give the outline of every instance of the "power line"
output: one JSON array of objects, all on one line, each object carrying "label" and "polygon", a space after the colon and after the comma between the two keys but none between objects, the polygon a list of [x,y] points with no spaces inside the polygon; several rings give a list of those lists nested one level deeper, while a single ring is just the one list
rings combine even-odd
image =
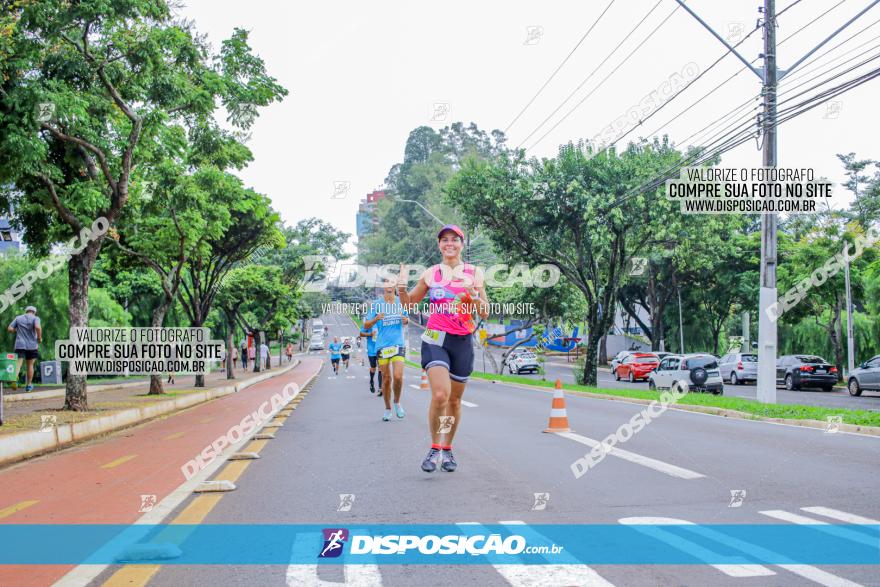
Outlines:
[{"label": "power line", "polygon": [[504,130],[505,135],[537,98],[571,57],[610,8],[614,4],[615,0],[611,0],[598,17],[580,39],[563,60],[556,68],[536,93],[509,124]]},{"label": "power line", "polygon": [[590,97],[594,93],[601,88],[605,81],[612,75],[640,48],[667,22],[672,15],[676,13],[680,6],[676,4],[676,7],[660,22],[642,42],[638,45],[610,72],[600,81],[598,85],[583,98],[529,148],[531,150],[542,141]]},{"label": "power line", "polygon": [[[534,148],[538,144],[551,132],[566,118],[571,114],[572,114],[575,109],[587,98],[594,92],[595,92],[595,90],[589,94],[577,105],[562,118],[564,119],[562,119],[556,123],[553,128],[552,128],[544,135],[537,141],[533,144],[531,145],[530,149]],[[777,14],[777,17],[783,14],[793,7],[800,3],[803,0],[795,0],[787,6],[781,11]],[[749,34],[745,37],[738,43],[733,47],[735,48],[739,46],[741,44],[746,40],[748,39],[748,37],[752,35],[759,27],[756,26],[753,30],[749,32]],[[721,85],[723,85],[730,81],[730,79],[731,79],[746,69],[744,66],[741,70],[740,70],[735,74],[720,84]],[[830,9],[821,15],[820,16],[819,18],[825,14],[826,14],[832,10],[837,6],[838,6],[844,2],[846,0],[840,0],[837,5],[834,6]],[[702,77],[703,73],[707,73],[706,72],[717,64],[717,60],[716,63],[713,63],[712,66],[708,67],[710,68],[704,71],[704,72],[700,74],[697,79],[699,79],[699,77]],[[788,37],[789,38],[793,36],[805,28],[807,27],[803,27]],[[664,105],[676,97],[679,94],[677,94],[671,98],[665,103],[664,104]],[[522,145],[525,141],[524,139],[517,148]],[[720,62],[720,59],[727,55],[727,53],[725,53],[719,60]],[[541,125],[542,127],[545,121],[546,123],[546,119],[539,127],[540,128]],[[551,115],[552,117],[552,114],[555,114],[556,110],[554,110],[554,111]],[[620,136],[619,138],[615,140],[615,143],[619,140]],[[686,87],[682,89],[682,91],[688,88]],[[644,122],[645,121],[641,121],[640,124],[643,124]],[[753,64],[756,60],[758,59],[756,59],[752,61]],[[698,101],[698,102],[702,100],[705,96],[699,100]],[[537,131],[538,129],[536,129],[532,134]],[[671,12],[669,16],[667,16],[667,20],[671,14]],[[697,80],[696,79],[691,82],[692,83]],[[715,88],[717,89],[721,86],[719,86]],[[692,84],[688,84],[689,87]],[[568,99],[569,98],[566,98],[566,102]],[[778,43],[781,44],[782,44],[782,42]],[[809,25],[810,24],[806,25],[809,26]],[[628,55],[627,59],[629,57]],[[598,88],[599,87],[595,88],[598,89]],[[653,115],[654,114],[650,115],[653,116]],[[531,135],[531,134],[529,135],[530,137]],[[627,136],[626,135],[622,135],[625,136]],[[678,7],[677,5],[677,7],[676,10]],[[663,24],[662,22],[661,25]],[[604,79],[603,82],[605,81]],[[711,91],[710,94],[712,93]],[[564,101],[563,104],[565,103]],[[626,133],[627,134],[628,134],[628,132]],[[526,141],[528,138],[527,136],[527,138]],[[715,91],[714,89],[713,91]],[[681,93],[680,91],[679,93]],[[630,132],[632,131],[628,131]],[[656,9],[656,6],[655,7]],[[674,11],[673,12],[674,14]],[[664,21],[665,23],[665,20]],[[643,42],[644,44],[644,41]],[[728,52],[729,54],[729,51]],[[607,77],[606,78],[607,80]],[[661,107],[662,109],[662,106]],[[558,108],[557,109],[558,111]],[[656,114],[656,111],[655,112]],[[662,126],[661,127],[662,129]]]},{"label": "power line", "polygon": [[[721,56],[697,77],[671,97],[646,118],[615,139],[607,148],[613,147],[621,140],[658,113],[666,106],[697,81],[706,73],[718,64],[725,57],[742,44],[755,32],[762,27],[756,26],[752,31]],[[748,68],[744,67],[695,101],[677,115],[660,126],[647,136],[653,136],[661,129],[670,124]],[[812,24],[845,1],[841,0],[838,3],[778,43],[780,45]],[[795,0],[776,15],[776,19],[793,7],[803,0]],[[752,65],[759,58],[755,58],[751,61]],[[751,101],[750,99],[745,104]]]},{"label": "power line", "polygon": [[528,135],[520,142],[518,148],[542,128],[549,119],[553,116],[581,89],[592,77],[613,55],[622,45],[641,25],[656,9],[664,0],[659,0],[651,9],[629,32],[596,67],[546,118]]},{"label": "power line", "polygon": [[[752,139],[755,131],[759,130],[760,126],[753,122],[748,128],[731,133],[714,141],[709,145],[721,142],[716,148],[708,149],[705,145],[690,155],[672,165],[650,180],[643,183],[616,199],[604,210],[597,212],[599,216],[607,218],[607,213],[631,198],[656,188],[679,172],[684,167],[700,165]],[[880,67],[814,95],[794,105],[782,110],[785,115],[781,118],[777,115],[776,125],[784,123],[818,106],[827,101],[880,76]],[[838,75],[817,85],[823,85],[840,76]],[[791,101],[794,96],[784,102]],[[878,54],[872,60],[880,57]]]}]

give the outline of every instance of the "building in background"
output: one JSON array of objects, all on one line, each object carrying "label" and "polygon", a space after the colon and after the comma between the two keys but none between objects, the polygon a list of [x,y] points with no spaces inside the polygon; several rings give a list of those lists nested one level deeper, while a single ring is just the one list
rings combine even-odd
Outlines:
[{"label": "building in background", "polygon": [[21,245],[18,233],[13,230],[13,228],[7,218],[0,217],[0,252],[4,252],[10,250],[21,250]]},{"label": "building in background", "polygon": [[375,216],[375,210],[378,201],[386,198],[386,191],[376,190],[371,193],[367,194],[366,198],[361,200],[356,217],[356,234],[358,241],[358,255],[360,258],[361,252],[361,239],[368,234],[372,232],[378,220]]}]

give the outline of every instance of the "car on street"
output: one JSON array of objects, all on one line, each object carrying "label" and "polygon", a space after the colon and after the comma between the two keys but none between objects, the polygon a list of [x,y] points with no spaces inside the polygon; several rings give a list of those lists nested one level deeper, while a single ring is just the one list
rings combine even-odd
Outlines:
[{"label": "car on street", "polygon": [[631,350],[620,351],[611,361],[610,366],[612,373],[614,373],[617,367],[622,361],[625,357],[637,351]]},{"label": "car on street", "polygon": [[627,355],[617,367],[614,373],[616,380],[626,379],[631,382],[647,379],[649,374],[657,367],[660,361],[656,355],[652,353],[643,353],[638,352]]},{"label": "car on street", "polygon": [[309,346],[309,350],[324,350],[324,340],[322,336],[315,335],[311,338]]},{"label": "car on street", "polygon": [[506,362],[510,374],[519,374],[527,371],[534,373],[538,373],[540,368],[536,355],[528,349],[515,349],[507,357]]},{"label": "car on street", "polygon": [[799,390],[805,387],[820,388],[825,391],[830,391],[838,380],[838,369],[821,357],[813,355],[784,355],[777,360],[776,371],[776,383],[784,385],[787,390]]},{"label": "car on street", "polygon": [[704,391],[719,395],[723,394],[723,383],[716,358],[711,355],[703,353],[681,355],[671,355],[664,358],[655,369],[648,375],[649,389],[668,389],[679,386],[687,386],[689,391]]},{"label": "car on street", "polygon": [[878,355],[862,363],[850,373],[848,380],[848,389],[851,396],[860,396],[863,390],[869,390],[880,391],[880,355]]},{"label": "car on street", "polygon": [[736,385],[750,381],[755,382],[757,379],[757,355],[752,353],[743,353],[736,352],[725,354],[718,362],[723,381],[730,381],[731,384]]}]

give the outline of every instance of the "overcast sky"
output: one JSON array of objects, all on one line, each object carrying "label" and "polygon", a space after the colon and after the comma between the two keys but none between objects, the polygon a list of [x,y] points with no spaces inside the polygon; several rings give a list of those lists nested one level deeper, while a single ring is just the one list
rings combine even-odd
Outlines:
[{"label": "overcast sky", "polygon": [[[268,69],[291,93],[283,102],[264,109],[248,143],[257,158],[242,175],[247,184],[269,195],[288,224],[315,215],[354,235],[357,203],[368,192],[380,188],[390,166],[402,160],[407,133],[423,124],[439,129],[455,121],[474,122],[483,130],[506,129],[609,3],[605,0],[543,3],[519,0],[428,3],[405,1],[313,3],[258,0],[187,0],[182,11],[216,46],[237,27],[249,29],[251,46],[266,62]],[[525,139],[579,85],[658,0],[617,0],[538,98],[508,132],[510,147],[523,143],[534,156],[553,156],[560,142],[593,137],[677,73],[685,80],[707,69],[726,49],[681,8],[600,86],[600,82],[678,5],[672,0],[663,0],[637,31],[539,132]],[[816,174],[841,182],[844,174],[835,154],[854,151],[862,158],[880,158],[877,108],[878,78],[779,127],[779,166],[815,168]],[[747,70],[695,106],[695,101],[743,67],[733,55],[728,56],[626,139],[633,139],[660,129],[679,142],[758,94],[761,82]],[[829,13],[779,46],[779,66],[784,69],[866,6],[869,0],[802,0],[779,18],[778,37],[780,41],[831,8]],[[792,73],[792,82],[779,88],[784,101],[787,88],[805,83],[788,95],[807,89],[822,71],[847,62],[854,64],[878,53],[879,23],[817,61]],[[693,0],[687,4],[720,33],[737,41],[755,27],[758,0],[725,2]],[[725,166],[757,166],[762,158],[753,140],[724,155]],[[880,19],[880,6],[873,8],[822,49],[817,55]],[[756,57],[762,48],[759,30],[738,48],[749,60]],[[335,182],[351,182],[345,198],[332,198]],[[536,141],[590,92],[590,96],[540,142]],[[836,205],[846,201],[842,188],[836,189]],[[841,79],[877,66],[877,60]],[[779,10],[796,0],[782,0]],[[676,121],[664,124],[689,107]]]}]

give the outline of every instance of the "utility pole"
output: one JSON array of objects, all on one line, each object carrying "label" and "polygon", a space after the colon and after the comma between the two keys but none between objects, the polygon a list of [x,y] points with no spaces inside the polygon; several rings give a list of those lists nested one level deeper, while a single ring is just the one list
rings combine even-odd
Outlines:
[{"label": "utility pole", "polygon": [[743,342],[741,352],[746,353],[751,352],[750,331],[750,315],[748,311],[743,311],[742,316],[742,330]]},{"label": "utility pole", "polygon": [[844,254],[845,262],[845,280],[846,298],[847,320],[847,376],[852,372],[855,367],[855,352],[854,348],[853,323],[852,300],[850,280],[850,265],[848,256]]},{"label": "utility pole", "polygon": [[[855,15],[803,55],[788,68],[781,71],[777,70],[776,40],[776,19],[775,0],[764,0],[763,8],[759,9],[763,14],[764,49],[762,56],[764,61],[763,68],[757,69],[719,34],[715,31],[682,0],[675,1],[692,16],[762,81],[763,111],[760,130],[763,135],[763,168],[775,168],[777,164],[777,82],[789,74],[832,39],[880,2],[880,0],[873,0]],[[777,300],[776,276],[777,256],[777,214],[763,214],[761,226],[761,258],[759,308],[757,398],[760,403],[776,403],[775,371],[777,346],[777,325],[775,319],[770,319],[770,309]]]},{"label": "utility pole", "polygon": [[682,312],[682,307],[680,291],[678,284],[676,284],[677,295],[678,299],[679,326],[680,338],[680,348],[679,353],[684,355],[685,351],[684,344],[683,325]]},{"label": "utility pole", "polygon": [[[776,382],[777,324],[774,316],[772,320],[768,310],[777,302],[777,214],[762,214],[761,229],[761,258],[760,275],[757,390],[757,400],[761,403],[776,403]],[[777,130],[776,125],[777,103],[776,26],[775,0],[764,0],[763,16],[764,46],[763,60],[764,59],[762,92],[763,96],[763,116],[762,120],[763,148],[762,164],[764,168],[775,168],[777,164]]]}]

